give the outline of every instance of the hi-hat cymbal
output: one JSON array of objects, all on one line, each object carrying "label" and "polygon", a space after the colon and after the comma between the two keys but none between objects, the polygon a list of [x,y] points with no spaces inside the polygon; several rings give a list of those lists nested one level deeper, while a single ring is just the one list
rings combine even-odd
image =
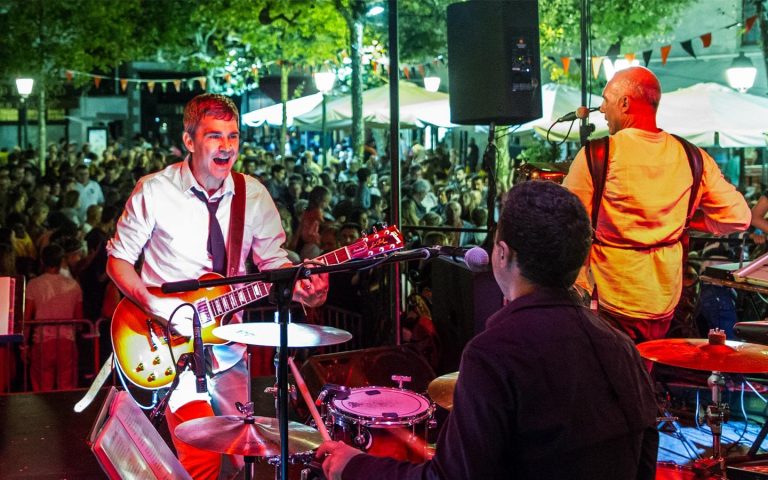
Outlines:
[{"label": "hi-hat cymbal", "polygon": [[436,378],[429,383],[427,391],[431,399],[440,406],[448,410],[451,410],[453,405],[453,396],[458,376],[458,372],[453,372]]},{"label": "hi-hat cymbal", "polygon": [[[217,327],[212,331],[213,335],[225,340],[252,345],[280,347],[280,324],[272,322],[255,322],[257,323],[231,324]],[[347,331],[331,327],[297,323],[289,323],[288,328],[288,347],[310,347],[332,345],[345,342],[351,339],[352,335]]]},{"label": "hi-hat cymbal", "polygon": [[[281,445],[278,419],[269,417],[217,416],[194,419],[183,423],[175,429],[176,436],[186,443],[195,447],[224,454],[264,457],[279,456],[281,452]],[[316,429],[296,422],[289,422],[288,455],[304,453],[314,450],[322,443],[322,437]]]},{"label": "hi-hat cymbal", "polygon": [[768,373],[768,346],[726,340],[724,344],[712,344],[706,339],[681,339],[673,338],[648,341],[637,345],[641,356],[652,361],[673,366],[698,370],[715,371],[730,373]]}]

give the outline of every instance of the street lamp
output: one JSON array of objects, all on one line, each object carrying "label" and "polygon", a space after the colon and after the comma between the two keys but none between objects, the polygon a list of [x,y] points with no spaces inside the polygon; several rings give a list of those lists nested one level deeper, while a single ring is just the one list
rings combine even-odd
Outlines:
[{"label": "street lamp", "polygon": [[434,76],[423,77],[424,87],[428,92],[437,92],[439,88],[441,81],[440,77]]},{"label": "street lamp", "polygon": [[740,52],[739,56],[734,59],[731,65],[726,71],[726,75],[728,83],[731,87],[743,93],[744,93],[754,85],[757,71],[752,62],[747,58],[743,52]]},{"label": "street lamp", "polygon": [[19,118],[22,128],[20,131],[18,140],[21,148],[24,150],[28,142],[27,121],[27,116],[26,99],[32,92],[34,81],[32,78],[17,78],[16,83],[17,91],[21,98],[21,107],[19,111]]},{"label": "street lamp", "polygon": [[327,166],[326,137],[326,100],[328,92],[330,92],[334,85],[335,81],[335,74],[326,70],[325,72],[317,72],[313,74],[314,83],[318,91],[322,92],[322,112],[321,135],[321,149],[323,166]]}]

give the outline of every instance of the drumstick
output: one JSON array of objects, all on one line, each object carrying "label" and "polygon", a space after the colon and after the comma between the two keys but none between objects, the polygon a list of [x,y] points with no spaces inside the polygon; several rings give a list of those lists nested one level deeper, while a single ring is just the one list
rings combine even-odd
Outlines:
[{"label": "drumstick", "polygon": [[310,410],[310,412],[324,441],[330,441],[332,440],[326,428],[325,424],[318,411],[310,395],[306,385],[295,364],[292,357],[288,357],[288,362],[296,381],[297,386],[305,401]]}]

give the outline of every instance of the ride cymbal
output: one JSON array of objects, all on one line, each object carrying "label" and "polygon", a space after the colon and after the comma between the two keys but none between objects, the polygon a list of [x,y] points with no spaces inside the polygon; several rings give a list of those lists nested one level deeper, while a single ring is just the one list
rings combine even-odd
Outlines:
[{"label": "ride cymbal", "polygon": [[682,339],[672,338],[648,341],[637,345],[638,350],[643,358],[656,362],[677,367],[708,371],[716,371],[730,373],[768,373],[768,346],[735,341],[726,341],[722,343],[713,343],[706,339]]},{"label": "ride cymbal", "polygon": [[[212,331],[213,335],[228,341],[252,345],[280,347],[280,324],[272,322],[254,322],[256,323],[232,324],[217,327]],[[345,342],[352,338],[352,334],[344,330],[332,327],[297,323],[289,323],[288,328],[288,347],[311,347],[332,345]]]}]

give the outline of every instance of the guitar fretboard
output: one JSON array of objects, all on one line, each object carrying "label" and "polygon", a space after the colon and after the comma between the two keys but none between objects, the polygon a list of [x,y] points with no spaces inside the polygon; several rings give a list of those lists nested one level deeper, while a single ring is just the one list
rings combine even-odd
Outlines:
[{"label": "guitar fretboard", "polygon": [[[209,300],[209,304],[214,317],[218,317],[239,309],[268,295],[271,285],[263,282],[255,282],[231,291],[225,294]],[[347,248],[343,247],[316,258],[312,261],[330,265],[334,265],[349,261],[351,257]]]}]

